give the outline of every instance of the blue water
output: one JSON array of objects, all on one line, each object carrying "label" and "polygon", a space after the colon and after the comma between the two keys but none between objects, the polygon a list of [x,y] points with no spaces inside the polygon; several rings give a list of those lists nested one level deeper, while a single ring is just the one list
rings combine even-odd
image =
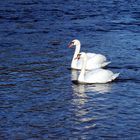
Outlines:
[{"label": "blue water", "polygon": [[[0,2],[0,140],[78,140],[130,140],[136,140],[140,139],[140,1],[136,0],[85,0],[81,1],[75,0],[2,0]],[[117,81],[107,84],[102,84],[84,85],[72,83],[72,80],[76,80],[79,72],[69,69],[74,50],[67,48],[67,44],[75,38],[80,39],[82,46],[82,51],[89,52],[102,53],[112,62],[107,68],[113,71],[121,73]]]}]

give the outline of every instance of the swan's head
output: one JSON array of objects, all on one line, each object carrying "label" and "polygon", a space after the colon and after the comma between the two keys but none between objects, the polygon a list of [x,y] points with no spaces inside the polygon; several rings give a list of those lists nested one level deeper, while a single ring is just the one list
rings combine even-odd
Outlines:
[{"label": "swan's head", "polygon": [[86,53],[82,52],[80,53],[79,53],[75,59],[79,59],[77,60],[82,59],[86,57]]},{"label": "swan's head", "polygon": [[71,41],[68,46],[70,48],[74,46],[79,46],[80,45],[80,41],[76,39],[75,39]]}]

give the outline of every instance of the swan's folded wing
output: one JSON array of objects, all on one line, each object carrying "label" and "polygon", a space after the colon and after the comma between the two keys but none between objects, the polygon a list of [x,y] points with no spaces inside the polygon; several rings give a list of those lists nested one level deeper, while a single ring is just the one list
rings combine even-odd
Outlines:
[{"label": "swan's folded wing", "polygon": [[88,58],[89,59],[95,56],[97,54],[95,53],[86,53]]},{"label": "swan's folded wing", "polygon": [[85,78],[85,80],[89,83],[93,82],[94,83],[105,83],[112,80],[112,77],[113,73],[111,71],[102,69],[97,69],[86,73]]},{"label": "swan's folded wing", "polygon": [[106,57],[100,54],[96,54],[95,56],[89,59],[88,58],[88,63],[100,64],[105,62],[106,61]]}]

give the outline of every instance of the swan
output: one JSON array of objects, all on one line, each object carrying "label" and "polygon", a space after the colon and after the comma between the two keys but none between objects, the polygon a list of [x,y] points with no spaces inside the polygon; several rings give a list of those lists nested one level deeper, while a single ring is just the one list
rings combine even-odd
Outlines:
[{"label": "swan", "polygon": [[82,59],[83,63],[83,64],[80,74],[78,78],[78,82],[83,83],[106,83],[111,82],[111,81],[116,79],[119,75],[119,73],[115,73],[115,75],[112,71],[103,69],[101,68],[92,70],[85,73],[85,70],[87,62],[87,54],[83,52],[81,53],[79,53],[76,58],[78,60],[80,58]]},{"label": "swan", "polygon": [[[87,61],[86,70],[90,70],[103,67],[109,64],[111,62],[107,62],[106,58],[105,56],[101,54],[91,53],[87,53]],[[71,64],[71,68],[74,69],[79,69],[79,71],[82,67],[82,60],[79,60],[79,61],[76,59],[74,58],[76,58],[78,53],[80,53],[81,44],[79,40],[75,39],[69,43],[68,47],[70,48],[74,46],[76,46],[75,50]]]}]

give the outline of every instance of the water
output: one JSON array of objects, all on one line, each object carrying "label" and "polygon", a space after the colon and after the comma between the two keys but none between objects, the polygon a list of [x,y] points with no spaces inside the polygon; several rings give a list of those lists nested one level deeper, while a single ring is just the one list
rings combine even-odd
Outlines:
[{"label": "water", "polygon": [[[121,0],[112,0],[108,1],[104,0],[99,1],[95,0],[76,1],[72,0],[29,0],[6,0],[0,2],[0,140],[44,140],[48,139],[57,140],[91,140],[128,139],[132,140],[140,139],[140,87],[140,65],[140,6],[140,2],[133,0],[129,1]],[[74,49],[67,48],[67,44],[75,38],[80,39],[82,46],[82,51],[101,53],[107,56],[108,60],[113,62],[107,67],[114,72],[121,72],[120,77],[115,81],[109,84],[104,84],[84,85],[71,83],[75,80],[79,72],[69,70]]]}]

